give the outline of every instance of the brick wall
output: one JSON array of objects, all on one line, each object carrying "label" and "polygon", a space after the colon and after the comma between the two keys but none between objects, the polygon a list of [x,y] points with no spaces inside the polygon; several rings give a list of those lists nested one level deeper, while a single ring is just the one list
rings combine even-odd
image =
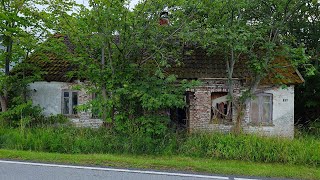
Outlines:
[{"label": "brick wall", "polygon": [[[206,130],[210,130],[214,129],[211,125],[210,127],[211,121],[211,93],[216,92],[228,92],[227,81],[225,80],[202,80],[202,86],[196,87],[192,89],[190,89],[192,96],[189,96],[190,100],[189,119],[188,118],[189,126],[189,130],[191,131]],[[240,93],[241,82],[235,80],[234,83],[234,91],[235,95]]]},{"label": "brick wall", "polygon": [[[251,133],[256,133],[266,135],[273,135],[285,137],[293,138],[294,134],[294,88],[295,87],[291,86],[286,89],[282,89],[281,87],[272,87],[270,88],[264,87],[264,92],[269,93],[273,95],[273,108],[272,113],[273,125],[263,126],[252,125],[250,122],[250,104],[246,107],[244,120],[242,124],[244,132]],[[196,87],[189,90],[191,92],[189,98],[190,103],[189,106],[189,114],[188,123],[190,131],[214,131],[227,132],[231,130],[233,125],[221,124],[214,124],[211,120],[211,92],[228,92],[227,84],[227,80],[203,80],[202,86]],[[241,82],[237,81],[234,81],[234,87],[233,91],[236,96],[239,96],[241,92]],[[236,113],[234,108],[233,111],[233,122],[235,121]]]}]

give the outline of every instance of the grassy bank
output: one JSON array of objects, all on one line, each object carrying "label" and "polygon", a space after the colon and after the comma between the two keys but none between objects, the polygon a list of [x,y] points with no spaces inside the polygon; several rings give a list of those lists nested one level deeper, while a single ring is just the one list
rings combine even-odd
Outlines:
[{"label": "grassy bank", "polygon": [[0,129],[0,148],[6,149],[25,150],[59,153],[78,154],[121,154],[144,155],[167,156],[173,156],[177,155],[194,158],[201,158],[227,160],[238,160],[250,162],[279,163],[318,167],[320,166],[320,143],[319,139],[310,137],[299,138],[293,140],[277,138],[269,138],[250,135],[244,135],[236,136],[232,134],[219,134],[215,133],[197,134],[181,134],[169,133],[162,135],[150,135],[139,132],[127,134],[108,131],[105,129],[81,129],[66,127],[58,128],[38,128],[19,130],[21,129]]},{"label": "grassy bank", "polygon": [[106,166],[133,168],[158,169],[163,170],[176,170],[192,172],[192,171],[217,174],[240,175],[250,176],[273,177],[314,180],[320,179],[320,169],[315,167],[291,165],[286,165],[275,163],[258,163],[238,161],[222,160],[218,160],[203,158],[194,158],[179,156],[154,156],[128,155],[94,154],[67,154],[49,153],[11,150],[0,149],[0,158],[3,159],[26,160],[41,162],[47,162],[69,164],[85,165]]}]

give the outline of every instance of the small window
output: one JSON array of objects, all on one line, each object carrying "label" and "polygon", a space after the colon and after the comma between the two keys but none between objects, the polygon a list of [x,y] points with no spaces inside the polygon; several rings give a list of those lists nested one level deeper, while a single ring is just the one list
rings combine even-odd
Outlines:
[{"label": "small window", "polygon": [[260,94],[256,95],[256,98],[251,101],[251,111],[250,109],[251,122],[254,124],[271,124],[272,122],[272,94]]},{"label": "small window", "polygon": [[74,91],[65,90],[63,91],[62,108],[62,113],[65,115],[75,115],[77,114],[77,110],[76,107],[78,104],[78,92]]}]

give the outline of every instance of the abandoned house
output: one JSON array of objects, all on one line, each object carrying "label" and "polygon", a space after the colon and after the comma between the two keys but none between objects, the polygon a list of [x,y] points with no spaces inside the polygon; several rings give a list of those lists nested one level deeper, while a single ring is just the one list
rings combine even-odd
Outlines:
[{"label": "abandoned house", "polygon": [[[184,55],[182,62],[182,66],[174,67],[169,71],[176,74],[181,79],[197,79],[203,83],[199,86],[187,90],[186,97],[187,107],[184,109],[171,110],[171,118],[176,120],[183,124],[191,131],[205,130],[206,131],[220,131],[225,132],[230,131],[233,126],[236,114],[235,109],[227,104],[227,92],[228,94],[227,81],[226,64],[222,56],[209,57],[203,49],[195,49],[191,55]],[[266,135],[273,135],[293,138],[294,132],[294,85],[304,81],[298,71],[283,58],[279,58],[275,61],[282,65],[274,69],[275,73],[280,74],[283,78],[277,79],[272,73],[263,80],[254,98],[246,107],[244,122],[242,123],[244,132],[250,133],[254,132]],[[84,91],[73,90],[72,86],[76,84],[83,83],[78,80],[67,76],[67,73],[73,69],[72,63],[58,57],[53,53],[47,53],[46,61],[36,55],[30,60],[42,70],[46,72],[43,76],[43,80],[29,84],[29,96],[35,105],[40,105],[44,110],[44,115],[50,115],[63,114],[70,118],[72,122],[78,126],[93,127],[99,127],[103,122],[98,119],[89,112],[78,112],[74,107],[87,102],[94,97]],[[246,82],[249,74],[246,68],[236,65],[233,78],[234,85],[233,94],[240,94],[242,90],[246,87]],[[64,38],[65,44],[69,43],[67,38],[60,36],[56,38]],[[287,88],[282,88],[279,84],[286,84]]]},{"label": "abandoned house", "polygon": [[[227,99],[228,90],[227,81],[226,62],[222,55],[208,56],[205,50],[200,49],[194,49],[192,55],[183,55],[183,66],[172,68],[171,71],[182,79],[196,79],[202,82],[202,85],[188,90],[186,96],[187,107],[184,109],[178,109],[174,112],[180,121],[184,122],[189,130],[199,130],[227,132],[231,130],[236,120],[236,112],[234,107],[228,106]],[[265,135],[272,135],[293,138],[294,134],[294,85],[305,82],[300,73],[286,60],[278,57],[274,61],[275,67],[266,78],[262,80],[254,96],[255,96],[247,106],[245,110],[244,119],[242,123],[243,131],[247,133],[257,133]],[[250,75],[249,71],[244,64],[236,63],[233,75],[233,92],[237,97],[247,87],[248,79]]]}]

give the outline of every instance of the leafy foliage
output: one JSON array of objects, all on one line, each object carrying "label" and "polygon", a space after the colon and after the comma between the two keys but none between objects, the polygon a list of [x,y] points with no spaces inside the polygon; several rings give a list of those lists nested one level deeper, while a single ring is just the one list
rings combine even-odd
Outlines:
[{"label": "leafy foliage", "polygon": [[16,91],[19,87],[23,87],[30,82],[30,78],[23,79],[25,78],[22,76],[17,77],[10,75],[9,71],[13,66],[18,64],[22,61],[28,59],[29,55],[33,50],[38,43],[40,38],[46,30],[43,27],[41,19],[44,17],[35,6],[41,4],[41,1],[33,0],[19,1],[21,0],[1,0],[0,13],[1,20],[0,27],[0,46],[1,44],[0,53],[0,100],[1,108],[3,112],[12,106],[11,102],[11,98],[16,96],[12,94],[12,91]]},{"label": "leafy foliage", "polygon": [[[172,107],[180,107],[184,106],[184,92],[187,87],[191,87],[194,82],[179,82],[174,75],[166,74],[165,69],[176,63],[181,58],[182,50],[181,43],[177,38],[177,34],[183,23],[178,23],[178,17],[173,17],[170,26],[159,26],[159,14],[169,1],[160,1],[154,5],[149,4],[150,2],[141,2],[133,12],[126,7],[127,1],[111,1],[113,2],[95,0],[90,2],[90,9],[74,4],[72,5],[79,7],[78,12],[69,15],[65,13],[67,9],[61,9],[62,2],[51,1],[47,10],[50,11],[56,24],[55,30],[69,37],[75,48],[72,60],[79,68],[76,74],[79,79],[85,79],[86,81],[84,88],[90,93],[95,94],[96,99],[89,104],[82,106],[83,109],[91,108],[99,114],[98,116],[108,122],[114,122],[118,118],[127,117],[130,119],[147,115],[154,111]],[[70,4],[68,0],[65,6],[71,8]]]},{"label": "leafy foliage", "polygon": [[320,1],[308,1],[301,9],[294,14],[294,18],[290,25],[290,33],[292,33],[298,42],[305,44],[307,54],[310,58],[311,62],[305,64],[304,66],[312,66],[316,69],[314,74],[311,74],[307,71],[301,68],[299,69],[302,74],[305,78],[305,83],[297,87],[296,86],[295,107],[295,118],[297,123],[304,125],[308,127],[312,128],[313,122],[317,122],[320,116],[320,112],[319,109],[320,105],[318,100],[319,82],[319,71],[320,49],[319,41],[320,33],[319,29],[320,23]]},{"label": "leafy foliage", "polygon": [[[6,71],[0,74],[0,97],[2,109],[13,108],[21,103],[25,103],[26,85],[40,76],[26,78],[23,73],[15,76],[9,76],[8,68],[12,62],[16,63],[27,60],[30,54],[38,50],[45,52],[54,49],[60,55],[76,64],[79,70],[70,75],[85,81],[84,87],[89,93],[96,94],[96,99],[88,104],[83,106],[83,110],[90,109],[97,112],[98,116],[108,122],[116,123],[116,119],[128,119],[132,120],[152,114],[161,109],[184,106],[184,90],[198,83],[187,81],[179,81],[176,76],[167,74],[166,70],[175,64],[179,64],[185,43],[192,43],[207,50],[208,54],[217,53],[223,53],[227,64],[227,72],[229,84],[229,89],[233,89],[232,77],[235,63],[245,63],[252,73],[252,77],[248,91],[243,93],[242,97],[238,99],[230,92],[229,97],[233,104],[239,104],[239,110],[244,110],[240,106],[244,106],[252,97],[260,82],[273,69],[273,61],[276,56],[283,56],[291,60],[295,67],[302,68],[303,74],[310,75],[316,70],[308,61],[310,56],[316,67],[319,59],[319,45],[318,41],[319,27],[319,2],[300,0],[275,1],[271,0],[263,1],[229,0],[203,1],[185,0],[173,1],[166,0],[156,1],[141,1],[132,11],[128,7],[129,1],[116,0],[111,2],[103,0],[89,0],[89,8],[77,4],[72,0],[52,0],[40,1],[36,0],[18,1],[3,0],[0,13],[2,18],[0,28],[0,42],[5,48],[1,50],[0,63]],[[42,46],[38,46],[41,38],[49,30],[55,33],[60,33],[69,38],[72,46],[72,52],[66,53],[64,44],[48,39]],[[169,11],[170,24],[163,26],[159,26],[159,16],[162,11]],[[46,12],[42,12],[36,8],[37,4],[46,5]],[[302,104],[312,105],[316,103],[311,101],[302,101]],[[18,95],[22,97],[20,102],[14,100]]]},{"label": "leafy foliage", "polygon": [[[285,1],[249,1],[235,0],[227,1],[219,0],[217,1],[201,1],[201,3],[195,3],[198,9],[189,24],[188,29],[182,33],[183,37],[188,39],[190,42],[194,42],[203,49],[207,50],[208,54],[223,54],[226,64],[226,72],[228,79],[229,99],[239,112],[242,112],[253,96],[259,86],[261,81],[273,70],[275,64],[274,61],[277,57],[283,57],[290,60],[295,67],[302,67],[311,75],[315,69],[311,66],[307,66],[309,58],[305,53],[305,46],[290,33],[290,25],[295,19],[295,12],[300,10],[311,4],[303,0]],[[235,64],[245,64],[250,72],[251,76],[248,80],[246,91],[239,97],[233,94],[233,82]],[[237,113],[236,128],[240,133],[241,124],[242,120],[241,113]],[[186,2],[185,6],[190,6]],[[276,77],[281,77],[277,74]]]}]

